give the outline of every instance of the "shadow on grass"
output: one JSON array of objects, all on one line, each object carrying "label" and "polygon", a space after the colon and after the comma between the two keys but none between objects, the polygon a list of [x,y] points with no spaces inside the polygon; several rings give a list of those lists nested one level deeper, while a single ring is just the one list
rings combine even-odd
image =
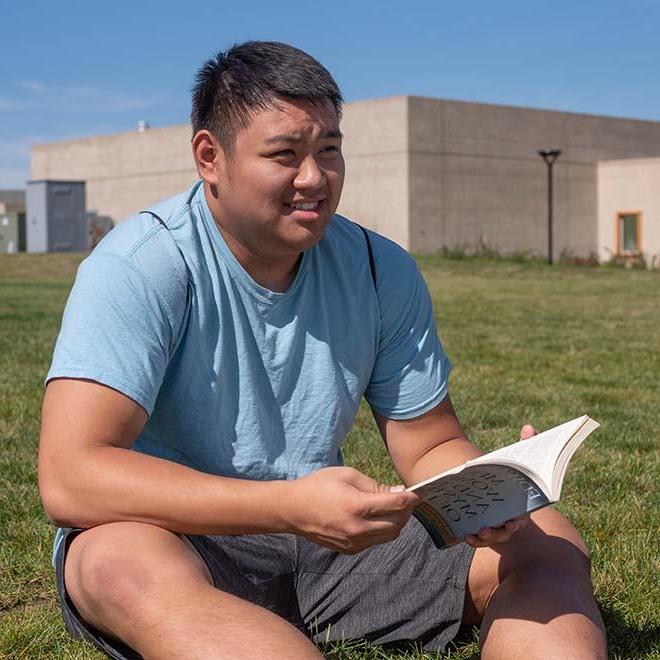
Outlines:
[{"label": "shadow on grass", "polygon": [[639,627],[624,620],[620,613],[608,608],[601,607],[601,612],[607,633],[609,652],[610,657],[630,660],[641,658],[658,657],[654,654],[660,654],[660,626]]},{"label": "shadow on grass", "polygon": [[[324,656],[330,660],[420,660],[428,658],[443,660],[479,660],[480,654],[477,645],[479,633],[478,627],[464,626],[443,654],[424,653],[418,644],[411,642],[404,642],[379,646],[372,646],[365,642],[349,642],[329,644],[321,646]],[[613,660],[639,660],[660,657],[660,626],[641,627],[625,621],[621,615],[613,610],[600,607],[607,631],[609,657]]]},{"label": "shadow on grass", "polygon": [[443,653],[423,652],[422,644],[411,640],[389,643],[381,645],[373,645],[364,640],[358,640],[328,643],[319,645],[319,649],[327,660],[479,660],[480,656],[478,645],[479,629],[475,626],[463,626],[457,636],[448,645]]}]

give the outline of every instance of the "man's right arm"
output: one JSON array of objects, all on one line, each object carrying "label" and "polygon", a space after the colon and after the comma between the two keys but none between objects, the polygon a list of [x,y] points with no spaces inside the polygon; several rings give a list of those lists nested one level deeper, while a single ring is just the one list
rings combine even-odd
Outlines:
[{"label": "man's right arm", "polygon": [[154,524],[178,533],[209,534],[295,533],[342,552],[356,552],[371,545],[393,539],[410,515],[417,498],[411,493],[391,493],[388,488],[349,468],[327,468],[295,481],[251,481],[207,474],[173,462],[132,451],[131,447],[148,418],[142,407],[120,392],[92,381],[61,378],[49,381],[45,394],[39,456],[39,486],[46,513],[56,525],[86,528],[110,522],[135,521]]}]

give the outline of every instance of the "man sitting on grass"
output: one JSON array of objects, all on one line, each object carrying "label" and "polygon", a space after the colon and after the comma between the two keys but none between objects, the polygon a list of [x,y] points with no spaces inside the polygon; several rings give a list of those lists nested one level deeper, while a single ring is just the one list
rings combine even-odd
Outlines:
[{"label": "man sitting on grass", "polygon": [[447,386],[450,365],[437,338],[429,294],[412,258],[390,241],[335,214],[343,185],[341,94],[327,70],[307,54],[285,44],[251,41],[219,54],[200,69],[192,97],[193,153],[201,181],[190,190],[118,225],[81,266],[64,315],[45,394],[39,464],[40,490],[47,514],[59,526],[54,557],[63,616],[70,631],[116,658],[318,658],[315,641],[362,638],[378,644],[414,639],[428,650],[442,650],[462,625],[480,623],[483,658],[605,658],[603,626],[592,593],[586,546],[569,522],[551,508],[488,530],[453,548],[438,551],[410,513],[419,499],[399,486],[389,488],[342,464],[341,446],[365,395],[402,482],[411,484],[477,456],[481,452],[465,437],[452,407]]}]

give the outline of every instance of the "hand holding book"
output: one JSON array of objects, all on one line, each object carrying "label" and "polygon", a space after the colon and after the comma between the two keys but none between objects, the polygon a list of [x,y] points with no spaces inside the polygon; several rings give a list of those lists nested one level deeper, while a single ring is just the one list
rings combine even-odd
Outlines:
[{"label": "hand holding book", "polygon": [[[587,436],[600,425],[585,415],[528,438],[525,442],[517,442],[469,461],[460,466],[414,485],[407,489],[420,495],[424,501],[415,508],[414,514],[423,525],[439,549],[468,539],[472,545],[487,545],[505,541],[524,523],[520,517],[559,500],[564,477],[570,458]],[[529,436],[530,428],[524,426],[521,435]]]},{"label": "hand holding book", "polygon": [[[473,547],[484,547],[509,541],[515,533],[525,528],[529,524],[529,514],[527,513],[507,521],[503,525],[496,527],[486,527],[481,529],[475,534],[469,534],[465,536],[464,541],[469,545]],[[531,424],[524,424],[521,429],[520,436],[521,441],[526,440],[538,434],[536,430]]]}]

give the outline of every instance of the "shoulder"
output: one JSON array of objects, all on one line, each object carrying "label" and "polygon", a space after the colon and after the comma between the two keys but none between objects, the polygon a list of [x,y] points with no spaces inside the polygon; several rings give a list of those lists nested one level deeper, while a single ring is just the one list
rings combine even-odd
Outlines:
[{"label": "shoulder", "polygon": [[361,254],[365,252],[365,231],[372,247],[375,260],[381,262],[384,268],[390,265],[416,268],[415,261],[404,248],[393,241],[371,229],[365,227],[339,214],[335,214],[331,223],[326,231],[324,241],[335,247],[340,247],[342,252],[350,252],[355,251]]},{"label": "shoulder", "polygon": [[390,239],[373,231],[369,231],[369,237],[371,242],[379,278],[382,277],[383,281],[406,274],[416,274],[419,272],[415,259],[402,247]]},{"label": "shoulder", "polygon": [[331,251],[348,260],[357,259],[361,260],[369,254],[366,242],[368,240],[375,260],[379,278],[391,270],[408,269],[417,270],[416,261],[400,246],[390,239],[339,214],[335,214],[320,244],[326,251]]},{"label": "shoulder", "polygon": [[119,223],[101,242],[83,263],[84,270],[91,276],[104,277],[120,282],[128,277],[140,278],[148,288],[164,299],[171,310],[180,307],[181,299],[185,300],[188,286],[188,270],[174,232],[170,231],[169,225],[184,221],[191,211],[187,193],[157,204],[152,208],[161,221],[151,213],[139,212]]},{"label": "shoulder", "polygon": [[339,214],[335,214],[331,222],[327,228],[319,246],[326,251],[331,251],[349,257],[362,253],[366,250],[364,233],[360,225]]},{"label": "shoulder", "polygon": [[404,248],[386,237],[370,229],[364,228],[358,224],[340,215],[335,215],[326,233],[330,246],[346,260],[364,262],[368,259],[368,249],[366,243],[367,238],[374,258],[377,290],[381,301],[386,303],[397,292],[404,292],[419,286],[421,275],[415,260]]}]

